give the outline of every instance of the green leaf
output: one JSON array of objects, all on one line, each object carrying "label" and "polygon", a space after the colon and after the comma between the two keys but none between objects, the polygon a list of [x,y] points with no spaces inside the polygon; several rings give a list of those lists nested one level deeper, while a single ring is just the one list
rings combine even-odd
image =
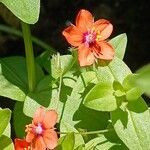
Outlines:
[{"label": "green leaf", "polygon": [[129,74],[124,80],[122,84],[123,87],[125,91],[127,91],[133,88],[134,87],[136,87],[135,81],[137,77],[137,74]]},{"label": "green leaf", "polygon": [[93,109],[100,111],[112,111],[116,109],[117,109],[117,102],[115,96],[112,94],[114,93],[113,88],[111,83],[106,82],[104,83],[99,83],[92,88],[86,96],[83,103],[84,103],[85,106],[90,108]]},{"label": "green leaf", "polygon": [[125,52],[127,43],[127,36],[124,32],[123,34],[121,34],[114,38],[109,41],[111,45],[112,45],[115,50],[116,56],[121,59],[125,58],[124,57]]},{"label": "green leaf", "polygon": [[130,73],[131,75],[131,72],[127,65],[121,60],[118,58],[116,57],[112,60],[114,61],[111,61],[108,65],[108,67],[115,81],[117,81],[121,83],[121,85],[123,81]]},{"label": "green leaf", "polygon": [[11,111],[8,109],[1,109],[0,112],[0,137],[2,135],[9,123],[11,115]]},{"label": "green leaf", "polygon": [[138,75],[136,79],[135,84],[143,90],[146,94],[150,95],[150,89],[149,91],[150,87],[150,64],[146,65],[145,66],[141,68],[137,71]]},{"label": "green leaf", "polygon": [[61,56],[58,54],[56,55],[54,55],[51,61],[51,70],[52,76],[56,79],[60,77],[61,76],[62,76],[70,70],[74,64],[76,60],[72,55],[65,55]]},{"label": "green leaf", "polygon": [[4,135],[3,134],[0,138],[0,150],[14,150],[14,146],[12,140],[6,136]]},{"label": "green leaf", "polygon": [[[61,132],[63,132],[63,131],[68,133],[73,132],[77,132],[79,131],[75,128],[73,127],[75,126],[70,125],[70,123],[62,121],[61,122]],[[74,135],[75,137],[74,136],[75,140],[74,146],[75,148],[80,145],[83,144],[84,144],[84,142],[83,138],[80,134],[76,134]]]},{"label": "green leaf", "polygon": [[80,72],[81,68],[77,62],[77,58],[76,54],[68,55],[62,55],[61,57],[59,53],[56,53],[58,54],[52,56],[52,59],[50,59],[51,54],[50,56],[49,52],[46,52],[44,53],[36,59],[37,61],[40,65],[41,66],[49,73],[51,74],[54,79],[58,79],[60,76],[64,76],[65,74],[69,72],[72,73],[77,72],[75,73]]},{"label": "green leaf", "polygon": [[[27,96],[24,103],[24,113],[28,116],[32,117],[37,108],[39,108],[41,105],[49,108],[50,109],[55,109],[58,107],[58,110],[57,110],[60,115],[59,116],[60,118],[62,111],[63,107],[63,103],[66,101],[67,97],[67,95],[69,95],[72,89],[70,86],[69,85],[73,86],[74,86],[75,80],[76,82],[76,77],[72,77],[74,76],[71,74],[64,77],[63,76],[63,81],[61,90],[62,89],[60,93],[60,101],[57,103],[59,96],[58,98],[59,90],[59,86],[56,82],[56,84],[52,83],[52,77],[48,76],[45,76],[38,84],[34,93],[31,93],[28,95]],[[70,84],[68,85],[66,84]],[[58,103],[58,106],[57,105]],[[58,119],[59,121],[59,118]]]},{"label": "green leaf", "polygon": [[150,148],[150,126],[149,117],[150,119],[150,114],[147,106],[142,98],[141,98],[136,101],[129,101],[127,106],[125,110],[119,109],[112,112],[111,113],[112,122],[114,126],[115,130],[117,134],[120,138],[126,145],[129,149],[134,150],[149,150]]},{"label": "green leaf", "polygon": [[11,127],[10,122],[5,129],[3,133],[3,135],[4,135],[8,137],[12,136],[11,135]]},{"label": "green leaf", "polygon": [[44,67],[47,72],[51,73],[52,77],[56,79],[65,74],[73,65],[75,60],[74,59],[72,55],[62,55],[61,57],[59,53],[56,53],[58,54],[52,56],[52,59],[50,59],[50,55],[48,54],[46,54],[42,56],[39,58],[37,58],[38,63],[43,67]]},{"label": "green leaf", "polygon": [[1,82],[0,87],[0,95],[6,97],[10,98],[14,100],[20,101],[24,101],[25,97],[25,95],[23,91],[21,90],[16,86],[12,84],[8,81],[7,82],[6,78],[4,78],[1,74],[0,77],[0,84]]},{"label": "green leaf", "polygon": [[115,92],[114,90],[114,95],[117,97],[121,97],[125,95],[125,93],[120,90],[116,90]]},{"label": "green leaf", "polygon": [[[7,57],[9,58],[4,58],[0,59],[0,95],[3,96],[10,98],[14,100],[20,101],[24,101],[25,100],[25,96],[28,92],[28,83],[26,67],[25,58],[21,57]],[[37,74],[37,83],[42,77],[43,79],[43,73],[40,67],[38,66],[36,66]]]},{"label": "green leaf", "polygon": [[138,99],[143,93],[141,89],[142,88],[137,87],[133,87],[133,88],[126,92],[126,99],[129,101],[133,101]]},{"label": "green leaf", "polygon": [[[3,135],[7,136],[8,137],[12,136],[11,135],[11,126],[9,122],[3,133]],[[0,110],[2,110],[1,107]]]},{"label": "green leaf", "polygon": [[93,139],[86,144],[85,149],[88,150],[129,150],[124,146],[123,146],[119,143],[111,142],[106,139],[102,134],[101,136]]},{"label": "green leaf", "polygon": [[25,114],[26,115],[30,117],[33,117],[34,112],[35,114],[36,109],[40,107],[41,106],[48,107],[50,103],[51,99],[52,89],[51,85],[52,79],[50,76],[44,76],[46,77],[42,77],[44,78],[40,80],[36,87],[34,92],[30,93],[27,94],[25,99],[24,104],[23,111]]},{"label": "green leaf", "polygon": [[123,80],[130,74],[131,74],[131,72],[127,65],[121,60],[119,58],[115,57],[114,58],[111,62],[106,63],[108,62],[104,61],[101,60],[98,67],[97,74],[97,75],[99,82],[109,82],[113,84],[114,80],[116,82],[119,82],[119,84],[122,84]]},{"label": "green leaf", "polygon": [[136,74],[131,74],[129,75],[124,79],[123,84],[122,83],[124,89],[126,92],[126,99],[130,101],[136,100],[144,93],[142,88],[138,87],[136,84],[137,79],[138,75]]},{"label": "green leaf", "polygon": [[99,135],[98,137],[94,138],[87,143],[85,145],[85,149],[88,150],[128,150],[128,149],[118,137],[114,131],[112,131],[114,130],[110,131],[103,135],[104,134]]},{"label": "green leaf", "polygon": [[[75,80],[74,84],[70,86],[73,88],[71,92],[70,96],[68,96],[66,101],[65,104],[65,108],[63,114],[62,119],[64,122],[68,122],[71,123],[72,119],[72,117],[74,114],[78,109],[80,105],[82,100],[81,95],[84,91],[86,86],[91,83],[94,83],[97,78],[96,79],[96,75],[95,72],[89,71],[91,72],[86,72],[81,75],[77,80],[77,81]],[[71,125],[74,125],[74,123],[72,122],[73,124]],[[68,84],[70,84],[69,81]],[[63,88],[62,91],[63,93]]]},{"label": "green leaf", "polygon": [[22,1],[18,0],[0,0],[0,2],[2,2],[14,15],[24,22],[30,24],[34,24],[38,21],[40,9],[40,0],[20,0]]},{"label": "green leaf", "polygon": [[[13,113],[13,123],[15,131],[15,133],[18,139],[19,138],[24,138],[25,136],[25,126],[31,123],[31,118],[30,118],[26,116],[25,115],[23,112],[23,103],[19,102],[18,101],[15,105]],[[21,121],[20,119],[21,117]]]},{"label": "green leaf", "polygon": [[58,146],[57,149],[58,150],[67,150],[65,149],[70,150],[74,150],[75,138],[74,133],[68,133],[66,136],[62,137],[61,141]]},{"label": "green leaf", "polygon": [[124,88],[123,87],[119,82],[114,80],[113,85],[113,87],[115,91],[119,90],[123,92],[124,92]]},{"label": "green leaf", "polygon": [[[88,71],[90,72],[85,72],[80,75],[76,81],[73,77],[73,81],[74,80],[73,84],[69,81],[71,81],[71,77],[68,77],[68,81],[66,84],[72,88],[71,94],[67,95],[67,98],[64,104],[64,108],[62,111],[62,113],[60,123],[60,131],[63,132],[75,132],[75,130],[77,130],[76,132],[86,130],[86,131],[97,130],[105,129],[107,125],[109,117],[109,114],[105,112],[101,112],[94,110],[88,108],[83,105],[82,102],[84,98],[84,97],[88,91],[90,89],[98,82],[97,79],[96,73],[92,71]],[[84,144],[83,137],[79,134],[80,135],[75,135],[76,140],[75,141],[75,148],[76,148],[82,144]],[[87,138],[86,136],[86,140],[90,138],[92,136],[88,136]],[[65,92],[63,92],[64,87],[63,89],[62,87],[62,93],[66,93]],[[67,76],[67,74],[65,77],[66,80]]]},{"label": "green leaf", "polygon": [[[101,111],[112,111],[116,109],[117,107],[117,101],[115,96],[121,96],[125,95],[125,93],[121,84],[122,84],[123,80],[132,72],[130,70],[123,61],[122,62],[119,58],[115,57],[108,65],[105,61],[101,61],[98,68],[97,73],[99,84],[97,85],[92,89],[90,91],[86,96],[84,101],[84,105],[89,108]],[[118,82],[118,85],[114,85],[115,82]],[[115,87],[116,86],[118,87]]]},{"label": "green leaf", "polygon": [[43,69],[44,67],[47,72],[50,72],[50,59],[52,55],[53,54],[55,53],[51,51],[55,51],[57,50],[50,49],[48,50],[46,50],[40,54],[40,55],[36,57],[36,61]]},{"label": "green leaf", "polygon": [[[2,62],[0,65],[0,95],[6,97],[16,100],[21,101],[23,101],[25,97],[25,93],[17,86],[13,84],[13,83],[8,80],[5,74],[5,70],[7,70],[3,67],[4,65]],[[12,75],[13,78],[13,74],[9,74]],[[15,77],[14,80],[15,82]]]},{"label": "green leaf", "polygon": [[83,145],[81,145],[79,146],[74,150],[85,150],[85,146]]}]

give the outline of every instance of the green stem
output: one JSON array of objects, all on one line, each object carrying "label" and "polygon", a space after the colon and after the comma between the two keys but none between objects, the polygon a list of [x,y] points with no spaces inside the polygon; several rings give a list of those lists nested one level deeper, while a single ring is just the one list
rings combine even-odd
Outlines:
[{"label": "green stem", "polygon": [[96,62],[94,62],[92,68],[93,66],[93,71],[96,73],[97,79],[100,79],[99,75],[98,68],[96,64]]},{"label": "green stem", "polygon": [[58,94],[58,98],[56,102],[56,110],[58,110],[58,106],[59,104],[61,91],[62,83],[62,74],[59,79],[59,83]]},{"label": "green stem", "polygon": [[[42,48],[46,50],[50,50],[49,51],[51,55],[56,53],[54,49],[55,48],[50,47],[48,44],[33,36],[31,36],[32,41],[36,44]],[[0,31],[15,35],[15,36],[22,37],[23,37],[23,35],[21,31],[17,30],[5,25],[0,24]]]},{"label": "green stem", "polygon": [[35,65],[34,56],[32,42],[31,37],[30,26],[27,24],[23,22],[21,23],[22,27],[23,35],[25,47],[26,58],[26,62],[28,75],[28,81],[29,91],[32,92],[34,90],[36,82],[35,71]]},{"label": "green stem", "polygon": [[[108,129],[110,130],[107,129],[105,130],[100,130],[96,131],[82,132],[74,132],[74,134],[88,135],[89,134],[102,134],[108,132],[113,131],[113,129]],[[59,134],[68,134],[68,132],[56,132]]]},{"label": "green stem", "polygon": [[[62,83],[62,77],[63,79],[62,75],[63,77],[62,72],[59,78],[58,77],[59,83],[58,92],[56,102],[55,101],[56,105],[56,110],[58,110],[58,106],[59,104],[61,91]],[[55,57],[55,58],[57,62],[55,67],[57,68],[55,69],[61,70],[61,64],[60,59],[60,55],[58,52],[56,56]]]}]

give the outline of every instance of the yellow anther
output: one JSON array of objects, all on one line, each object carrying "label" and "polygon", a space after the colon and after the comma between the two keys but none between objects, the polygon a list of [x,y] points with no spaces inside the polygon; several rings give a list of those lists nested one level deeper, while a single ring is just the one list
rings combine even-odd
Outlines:
[{"label": "yellow anther", "polygon": [[98,41],[103,37],[101,35],[97,35],[96,37],[96,41]]},{"label": "yellow anther", "polygon": [[97,31],[97,34],[100,35],[100,31]]},{"label": "yellow anther", "polygon": [[96,28],[94,26],[91,30],[91,34],[92,33],[96,31]]},{"label": "yellow anther", "polygon": [[29,146],[26,148],[22,148],[25,150],[31,150],[33,149]]}]

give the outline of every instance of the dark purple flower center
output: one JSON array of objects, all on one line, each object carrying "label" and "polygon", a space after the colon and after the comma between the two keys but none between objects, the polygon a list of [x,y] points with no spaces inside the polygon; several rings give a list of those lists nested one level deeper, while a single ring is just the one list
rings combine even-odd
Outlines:
[{"label": "dark purple flower center", "polygon": [[42,125],[40,123],[36,126],[35,131],[35,132],[37,135],[41,135],[43,131]]},{"label": "dark purple flower center", "polygon": [[96,39],[96,33],[94,32],[85,32],[83,35],[83,43],[84,43],[89,46],[90,45],[94,43],[95,43]]}]

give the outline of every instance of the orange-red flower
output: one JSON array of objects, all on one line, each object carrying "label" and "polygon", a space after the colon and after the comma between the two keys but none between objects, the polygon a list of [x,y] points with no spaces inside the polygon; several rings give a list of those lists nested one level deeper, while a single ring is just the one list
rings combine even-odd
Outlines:
[{"label": "orange-red flower", "polygon": [[106,60],[110,60],[113,59],[114,55],[114,50],[110,44],[105,40],[111,35],[113,28],[112,24],[107,20],[103,19],[97,20],[95,23],[92,15],[89,11],[85,10],[81,9],[83,10],[80,10],[76,18],[76,25],[71,24],[70,26],[65,29],[62,33],[70,44],[78,49],[78,58],[80,66],[85,66],[93,64],[96,59],[97,58]]},{"label": "orange-red flower", "polygon": [[29,143],[25,141],[27,140],[24,139],[15,139],[14,143],[15,141],[15,150],[32,150],[29,148],[31,148]]},{"label": "orange-red flower", "polygon": [[46,111],[45,108],[41,107],[35,112],[35,114],[33,118],[32,124],[27,125],[26,128],[27,135],[26,136],[26,141],[30,143],[31,143],[32,147],[33,150],[45,150],[46,148],[50,149],[54,149],[57,145],[57,143],[58,139],[57,134],[54,129],[54,125],[56,124],[57,119],[57,115],[56,111],[52,110],[50,110]]}]

